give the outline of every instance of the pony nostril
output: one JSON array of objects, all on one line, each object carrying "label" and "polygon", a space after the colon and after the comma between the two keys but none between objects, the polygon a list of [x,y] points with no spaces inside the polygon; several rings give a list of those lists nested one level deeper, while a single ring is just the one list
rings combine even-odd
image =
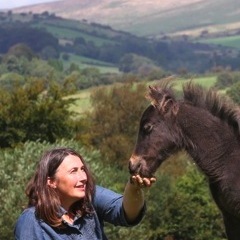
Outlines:
[{"label": "pony nostril", "polygon": [[138,173],[140,169],[141,164],[139,163],[137,163],[133,164],[130,160],[129,165],[129,171],[131,175]]}]

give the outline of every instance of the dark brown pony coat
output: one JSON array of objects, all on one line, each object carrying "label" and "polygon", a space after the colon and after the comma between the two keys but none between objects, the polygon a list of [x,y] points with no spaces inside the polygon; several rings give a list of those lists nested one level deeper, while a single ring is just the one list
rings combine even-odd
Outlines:
[{"label": "dark brown pony coat", "polygon": [[158,85],[150,88],[148,96],[152,103],[144,112],[141,119],[137,142],[129,163],[129,169],[131,174],[139,174],[142,176],[150,177],[154,173],[164,160],[174,153],[183,149],[188,153],[207,177],[213,198],[223,215],[227,236],[231,240],[240,240],[240,112],[239,107],[227,98],[222,96],[213,90],[206,90],[202,87],[189,82],[183,86],[183,99],[177,100],[169,81],[163,81]]}]

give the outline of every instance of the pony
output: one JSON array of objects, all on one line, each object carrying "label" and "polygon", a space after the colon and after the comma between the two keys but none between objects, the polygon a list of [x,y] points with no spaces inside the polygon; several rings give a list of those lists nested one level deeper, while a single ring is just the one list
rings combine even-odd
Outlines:
[{"label": "pony", "polygon": [[240,240],[240,109],[232,100],[225,95],[221,94],[212,88],[207,89],[190,81],[182,85],[182,97],[179,98],[174,90],[172,81],[167,80],[163,80],[158,84],[149,87],[147,98],[152,102],[142,114],[135,147],[129,161],[129,170],[131,175],[139,174],[142,177],[152,177],[163,161],[179,151],[183,150],[189,155],[199,168],[205,175],[208,181],[211,194],[214,200],[222,214],[225,227],[226,235],[229,240]]}]

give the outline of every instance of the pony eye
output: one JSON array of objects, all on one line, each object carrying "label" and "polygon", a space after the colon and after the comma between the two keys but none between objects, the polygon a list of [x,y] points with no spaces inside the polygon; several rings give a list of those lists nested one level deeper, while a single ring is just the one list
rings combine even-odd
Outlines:
[{"label": "pony eye", "polygon": [[150,133],[153,127],[153,125],[149,123],[148,123],[144,125],[143,128],[144,132],[146,133]]}]

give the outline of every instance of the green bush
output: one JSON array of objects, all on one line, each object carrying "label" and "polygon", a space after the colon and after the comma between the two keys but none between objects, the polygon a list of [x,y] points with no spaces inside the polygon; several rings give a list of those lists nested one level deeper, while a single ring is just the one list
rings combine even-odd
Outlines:
[{"label": "green bush", "polygon": [[217,76],[217,80],[215,86],[220,89],[224,89],[230,87],[232,87],[234,84],[239,83],[240,79],[240,73],[236,71],[237,72],[227,71],[223,71],[225,72],[222,72]]},{"label": "green bush", "polygon": [[[105,229],[109,239],[118,239],[127,240],[131,239],[146,240],[207,240],[211,239],[216,240],[224,240],[223,227],[221,215],[210,195],[204,176],[198,171],[194,165],[190,164],[186,170],[186,174],[180,174],[177,177],[165,170],[168,168],[161,168],[157,175],[157,181],[151,189],[146,191],[147,212],[141,224],[132,228],[116,227],[106,223]],[[27,142],[19,148],[1,150],[0,159],[0,173],[1,177],[0,186],[0,202],[1,206],[0,217],[0,240],[12,240],[14,224],[27,202],[24,192],[26,184],[34,172],[37,162],[44,151],[55,146],[66,146],[71,147],[80,152],[90,167],[95,176],[97,184],[101,185],[116,191],[122,193],[125,185],[129,176],[127,168],[118,168],[117,164],[102,162],[100,152],[92,149],[85,150],[78,142],[71,140],[59,140],[53,144],[45,142]],[[174,164],[170,160],[169,165]],[[169,169],[173,169],[172,165]]]},{"label": "green bush", "polygon": [[217,208],[210,194],[205,177],[197,170],[196,166],[190,163],[186,169],[186,173],[174,180],[162,173],[154,188],[150,192],[150,198],[148,202],[149,210],[147,215],[149,224],[149,237],[146,239],[153,240],[162,240],[166,239],[183,240],[221,240],[225,239],[224,236],[223,223],[220,211]]}]

